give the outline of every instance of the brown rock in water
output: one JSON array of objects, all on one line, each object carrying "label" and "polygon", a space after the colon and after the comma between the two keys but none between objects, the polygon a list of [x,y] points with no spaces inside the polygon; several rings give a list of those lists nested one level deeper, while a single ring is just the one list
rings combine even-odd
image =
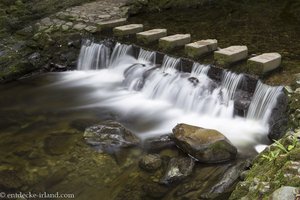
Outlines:
[{"label": "brown rock in water", "polygon": [[87,143],[102,150],[112,151],[116,148],[121,148],[135,146],[139,144],[140,143],[140,139],[130,131],[127,129],[121,124],[117,122],[113,121],[106,121],[106,122],[86,128],[84,134],[84,138]]},{"label": "brown rock in water", "polygon": [[185,124],[179,124],[173,129],[174,139],[177,146],[181,149],[188,154],[192,156],[199,161],[205,163],[218,163],[228,161],[236,158],[237,150],[224,135],[219,132],[215,130],[202,128]]},{"label": "brown rock in water", "polygon": [[150,154],[143,156],[140,161],[139,166],[143,169],[147,171],[154,171],[161,167],[162,161],[159,155],[157,154]]}]

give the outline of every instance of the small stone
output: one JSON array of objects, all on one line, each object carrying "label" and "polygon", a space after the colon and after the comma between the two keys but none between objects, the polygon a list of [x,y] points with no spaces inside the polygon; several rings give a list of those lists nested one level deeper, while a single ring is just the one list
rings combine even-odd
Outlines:
[{"label": "small stone", "polygon": [[97,32],[97,27],[93,26],[88,26],[84,29],[88,32],[93,33]]},{"label": "small stone", "polygon": [[294,92],[292,88],[289,86],[285,86],[284,89],[287,93],[292,94]]},{"label": "small stone", "polygon": [[183,179],[192,174],[193,169],[195,164],[193,159],[191,158],[186,157],[182,158],[173,158],[169,161],[168,166],[166,170],[164,175],[160,181],[160,182],[166,184],[170,184],[179,181],[183,180]]},{"label": "small stone", "polygon": [[66,25],[62,25],[61,27],[63,31],[65,31],[69,30],[70,27]]},{"label": "small stone", "polygon": [[103,19],[107,19],[111,18],[111,15],[99,15],[98,18]]},{"label": "small stone", "polygon": [[143,169],[147,171],[154,171],[161,167],[162,161],[159,155],[157,154],[150,154],[143,156],[140,161],[139,166]]},{"label": "small stone", "polygon": [[297,88],[294,92],[294,93],[299,94],[300,94],[300,88]]},{"label": "small stone", "polygon": [[46,26],[48,26],[52,24],[51,19],[48,17],[44,18],[39,22],[42,24]]},{"label": "small stone", "polygon": [[74,26],[73,25],[73,23],[72,22],[68,22],[64,25],[66,25],[70,27]]},{"label": "small stone", "polygon": [[214,52],[214,58],[219,64],[224,65],[228,65],[242,60],[247,58],[248,54],[248,50],[247,46],[232,46],[225,48]]},{"label": "small stone", "polygon": [[84,24],[80,23],[75,25],[74,25],[73,29],[80,31],[81,31],[87,26]]},{"label": "small stone", "polygon": [[95,23],[99,26],[99,27],[104,29],[105,28],[115,28],[113,27],[121,26],[125,24],[127,20],[126,18],[122,18],[120,19],[105,21],[100,21]]}]

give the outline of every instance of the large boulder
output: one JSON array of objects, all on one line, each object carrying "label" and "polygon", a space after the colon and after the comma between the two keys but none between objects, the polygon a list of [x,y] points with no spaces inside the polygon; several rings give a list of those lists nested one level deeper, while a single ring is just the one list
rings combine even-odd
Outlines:
[{"label": "large boulder", "polygon": [[88,144],[97,147],[101,150],[107,150],[109,151],[125,147],[129,147],[137,145],[140,143],[140,139],[127,129],[121,124],[117,122],[113,121],[106,121],[106,122],[86,128],[84,134],[84,138]]},{"label": "large boulder", "polygon": [[179,124],[173,129],[174,139],[177,146],[185,152],[193,157],[199,161],[205,163],[218,163],[228,161],[236,158],[237,150],[224,135],[219,132],[215,130],[207,129],[185,124]]}]

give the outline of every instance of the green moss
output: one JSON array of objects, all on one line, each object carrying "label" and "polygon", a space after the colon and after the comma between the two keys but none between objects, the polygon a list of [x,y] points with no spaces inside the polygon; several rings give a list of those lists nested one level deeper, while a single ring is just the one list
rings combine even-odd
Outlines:
[{"label": "green moss", "polygon": [[[300,179],[293,170],[293,165],[297,165],[300,161],[300,157],[298,156],[300,152],[299,140],[296,146],[287,153],[284,151],[280,151],[279,155],[271,161],[263,157],[268,156],[271,152],[278,151],[278,146],[275,144],[272,145],[256,157],[257,158],[253,161],[253,165],[247,174],[244,182],[240,182],[232,194],[230,199],[240,199],[245,196],[251,199],[256,199],[260,198],[264,199],[268,199],[270,194],[282,186],[291,186],[298,187],[300,183]],[[287,149],[289,145],[293,145],[295,141],[291,135],[287,135],[279,141]],[[267,183],[269,184],[269,189],[263,192],[259,190],[264,190],[263,186]],[[252,183],[250,185],[244,183]]]}]

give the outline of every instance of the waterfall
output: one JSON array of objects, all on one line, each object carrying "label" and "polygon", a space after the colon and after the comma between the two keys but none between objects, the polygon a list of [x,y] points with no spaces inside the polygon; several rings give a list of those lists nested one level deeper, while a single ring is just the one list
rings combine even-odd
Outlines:
[{"label": "waterfall", "polygon": [[128,45],[117,43],[115,46],[111,56],[109,66],[112,67],[113,67],[119,64],[120,60],[125,56],[130,54],[132,50],[132,45]]},{"label": "waterfall", "polygon": [[179,58],[175,58],[165,55],[163,61],[162,65],[161,67],[163,72],[168,73],[172,73],[176,72],[176,68],[179,64],[180,63],[180,59]]},{"label": "waterfall", "polygon": [[234,99],[234,95],[238,86],[241,81],[243,77],[243,75],[241,74],[236,74],[232,72],[229,72],[225,71],[223,76],[222,83],[221,83],[223,95],[224,101],[226,103],[230,102],[229,101]]},{"label": "waterfall", "polygon": [[281,94],[282,90],[282,87],[274,87],[266,85],[259,81],[257,84],[255,92],[253,97],[247,114],[247,118],[262,121],[262,123],[267,124],[272,111],[272,110],[276,104],[277,100],[277,97]]},{"label": "waterfall", "polygon": [[208,71],[210,68],[210,66],[209,65],[205,65],[201,64],[195,62],[193,65],[191,75],[192,76],[196,77],[200,75],[200,74],[204,74],[207,75]]},{"label": "waterfall", "polygon": [[109,62],[110,52],[108,47],[107,47],[103,44],[98,44],[88,41],[81,47],[81,48],[77,66],[78,71],[79,70],[95,70],[105,68],[108,66]]},{"label": "waterfall", "polygon": [[[78,69],[83,70],[100,69],[108,67],[113,68],[121,66],[121,71],[124,75],[123,86],[130,91],[139,91],[149,99],[160,100],[170,103],[174,107],[179,108],[187,112],[193,112],[210,116],[231,118],[234,114],[234,109],[235,93],[243,79],[243,75],[225,71],[220,84],[210,79],[207,75],[210,66],[201,64],[194,62],[191,73],[178,72],[177,68],[180,63],[180,59],[165,55],[160,69],[155,66],[155,52],[140,49],[138,59],[132,58],[133,50],[131,45],[116,44],[109,59],[109,48],[102,44],[97,44],[92,42],[88,42],[81,47],[78,63]],[[252,119],[259,120],[266,124],[273,108],[276,103],[276,99],[281,90],[281,87],[270,87],[259,82],[247,113],[247,118]]]},{"label": "waterfall", "polygon": [[156,61],[156,53],[152,51],[148,51],[141,48],[139,54],[138,59],[139,61],[143,61],[153,63],[157,62]]}]

